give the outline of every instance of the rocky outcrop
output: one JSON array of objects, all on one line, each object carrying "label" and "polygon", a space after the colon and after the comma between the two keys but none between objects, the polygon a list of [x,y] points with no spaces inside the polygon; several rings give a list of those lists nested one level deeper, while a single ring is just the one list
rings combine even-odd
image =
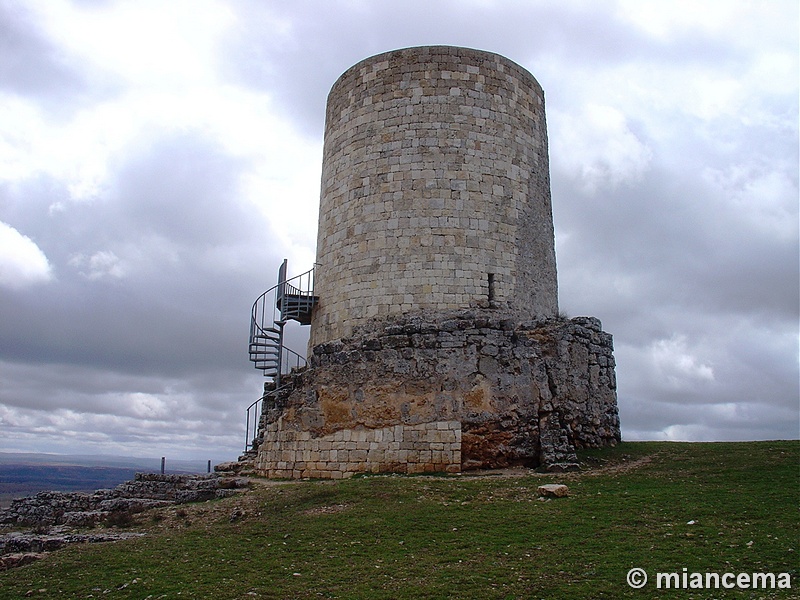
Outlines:
[{"label": "rocky outcrop", "polygon": [[248,479],[239,477],[227,477],[216,474],[200,475],[137,473],[134,480],[122,484],[111,490],[98,490],[92,493],[45,491],[32,496],[13,500],[11,506],[0,514],[0,523],[8,528],[21,526],[32,528],[26,531],[13,531],[0,536],[0,571],[24,565],[39,559],[47,552],[57,550],[69,544],[106,542],[140,536],[144,534],[126,531],[77,532],[76,528],[93,527],[99,523],[110,525],[129,523],[132,514],[159,507],[182,503],[202,501],[229,496],[248,486]]},{"label": "rocky outcrop", "polygon": [[[290,386],[268,396],[263,406],[256,469],[264,475],[282,477],[339,477],[358,472],[456,470],[524,465],[562,471],[576,466],[575,448],[615,445],[620,439],[612,338],[602,330],[599,320],[588,317],[521,322],[508,312],[475,309],[445,313],[404,315],[359,327],[351,337],[315,346],[310,369],[294,375]],[[425,437],[424,431],[429,428],[453,431],[451,442]],[[397,457],[400,450],[412,451],[413,462]],[[434,456],[442,457],[445,451],[448,461],[435,463]],[[429,440],[430,447],[419,446]]]},{"label": "rocky outcrop", "polygon": [[44,553],[55,551],[71,544],[82,543],[99,543],[139,537],[145,534],[134,532],[126,532],[110,531],[99,533],[77,533],[67,526],[53,527],[46,533],[24,532],[13,532],[0,536],[0,570],[21,566],[42,557]]},{"label": "rocky outcrop", "polygon": [[152,508],[179,503],[194,502],[229,496],[235,493],[236,488],[246,487],[247,479],[221,477],[215,474],[199,475],[137,473],[134,479],[109,490],[98,490],[92,493],[45,491],[32,496],[13,500],[9,508],[0,513],[0,523],[27,526],[46,526],[63,524],[79,527],[92,526],[115,515],[137,513]]}]

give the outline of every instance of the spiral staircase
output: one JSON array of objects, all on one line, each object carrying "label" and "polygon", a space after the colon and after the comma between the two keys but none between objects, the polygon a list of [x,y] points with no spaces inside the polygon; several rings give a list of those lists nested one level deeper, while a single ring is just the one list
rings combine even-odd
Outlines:
[{"label": "spiral staircase", "polygon": [[278,393],[282,388],[281,377],[295,368],[305,367],[306,363],[305,356],[288,347],[285,343],[284,329],[287,323],[292,320],[304,325],[310,325],[313,308],[319,299],[314,294],[314,269],[287,279],[287,260],[284,260],[279,270],[277,284],[266,291],[255,301],[252,308],[248,351],[250,362],[267,377],[273,380],[265,386],[266,392],[247,409],[247,424],[245,453],[252,451],[259,431],[259,424],[262,404]]}]

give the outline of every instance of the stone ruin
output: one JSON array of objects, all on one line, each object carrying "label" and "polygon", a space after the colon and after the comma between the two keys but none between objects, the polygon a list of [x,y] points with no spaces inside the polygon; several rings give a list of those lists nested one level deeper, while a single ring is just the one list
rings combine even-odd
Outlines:
[{"label": "stone ruin", "polygon": [[82,492],[43,491],[31,496],[12,500],[10,507],[0,512],[0,525],[27,526],[41,526],[64,525],[79,527],[92,527],[115,515],[139,513],[149,509],[191,502],[197,502],[233,496],[239,490],[247,487],[247,479],[221,476],[215,473],[206,475],[178,474],[136,473],[134,479],[120,484],[112,489],[101,489],[90,493]]},{"label": "stone ruin", "polygon": [[332,87],[327,106],[317,254],[312,287],[292,288],[283,268],[277,305],[305,302],[304,317],[290,317],[311,325],[308,367],[283,374],[280,364],[265,388],[257,434],[246,457],[258,474],[279,478],[340,478],[363,472],[448,472],[519,465],[557,470],[576,467],[576,448],[615,445],[620,439],[612,338],[594,317],[563,318],[559,313],[543,90],[530,73],[501,55],[462,48],[431,46],[394,51],[366,59],[346,71]]},{"label": "stone ruin", "polygon": [[0,511],[0,532],[11,530],[0,534],[0,571],[21,566],[42,558],[45,554],[72,544],[97,543],[137,537],[145,534],[129,531],[113,531],[107,527],[95,530],[98,525],[126,524],[130,522],[132,515],[156,508],[228,497],[247,489],[249,483],[246,478],[223,476],[217,473],[205,475],[178,474],[137,473],[133,480],[121,484],[112,489],[101,489],[90,493],[78,492],[43,491],[32,496],[14,499],[9,508]]}]

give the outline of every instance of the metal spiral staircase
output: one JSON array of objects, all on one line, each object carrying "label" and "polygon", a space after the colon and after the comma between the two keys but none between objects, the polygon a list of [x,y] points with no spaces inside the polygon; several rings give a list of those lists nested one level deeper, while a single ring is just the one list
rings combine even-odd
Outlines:
[{"label": "metal spiral staircase", "polygon": [[287,260],[284,260],[279,270],[277,284],[263,293],[254,303],[252,308],[248,351],[250,361],[254,363],[255,368],[262,371],[265,376],[272,378],[272,391],[267,392],[247,408],[246,452],[252,447],[252,441],[258,433],[261,405],[270,394],[276,394],[281,388],[281,376],[290,372],[292,368],[306,366],[306,360],[303,355],[287,347],[284,341],[284,328],[289,321],[293,320],[309,326],[313,309],[319,299],[314,294],[314,269],[291,278],[287,279]]}]

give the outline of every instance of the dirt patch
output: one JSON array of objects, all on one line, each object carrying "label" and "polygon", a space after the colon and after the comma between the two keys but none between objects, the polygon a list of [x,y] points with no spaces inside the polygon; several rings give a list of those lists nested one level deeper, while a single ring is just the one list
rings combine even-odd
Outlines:
[{"label": "dirt patch", "polygon": [[501,469],[479,469],[464,472],[457,477],[485,479],[490,478],[517,478],[529,476],[554,475],[560,479],[575,480],[588,476],[615,475],[624,474],[641,468],[651,463],[660,453],[656,453],[634,459],[623,459],[612,464],[590,464],[582,463],[580,471],[560,473],[544,473],[533,469],[522,467],[512,467]]},{"label": "dirt patch", "polygon": [[657,457],[659,453],[648,455],[635,459],[623,459],[623,461],[605,466],[591,467],[588,470],[573,474],[574,475],[599,476],[600,475],[616,475],[628,473],[641,468],[651,463]]},{"label": "dirt patch", "polygon": [[337,504],[333,505],[317,507],[303,511],[303,513],[301,514],[313,516],[316,515],[329,514],[333,514],[341,512],[348,509],[351,506],[347,504]]}]

